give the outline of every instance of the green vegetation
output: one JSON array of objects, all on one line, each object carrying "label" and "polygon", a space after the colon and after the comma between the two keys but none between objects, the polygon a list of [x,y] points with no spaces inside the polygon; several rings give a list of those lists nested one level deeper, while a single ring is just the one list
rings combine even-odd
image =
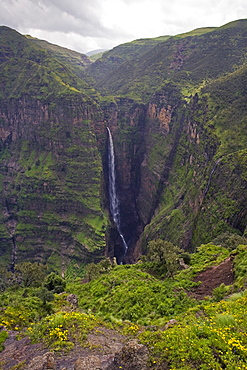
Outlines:
[{"label": "green vegetation", "polygon": [[[183,312],[196,304],[195,300],[187,296],[187,290],[196,285],[193,281],[193,276],[205,268],[219,263],[229,256],[229,250],[209,244],[199,248],[197,253],[191,255],[191,260],[190,262],[187,255],[183,255],[179,249],[167,242],[159,240],[151,242],[151,251],[147,259],[152,261],[140,263],[134,265],[118,266],[102,265],[88,265],[87,274],[88,283],[67,285],[67,289],[79,296],[80,307],[87,311],[93,312],[106,319],[127,320],[143,325],[153,325],[168,320],[178,313]],[[174,272],[180,269],[178,261],[183,258],[191,266],[186,270],[176,273]],[[164,281],[159,278],[164,278],[165,272],[169,274]],[[172,273],[173,277],[168,276]],[[169,253],[169,247],[172,248]],[[159,253],[157,257],[157,249]]]},{"label": "green vegetation", "polygon": [[204,303],[189,310],[186,315],[176,317],[177,320],[174,326],[164,331],[162,329],[154,332],[147,330],[140,336],[141,341],[149,346],[152,350],[152,357],[150,361],[154,367],[159,368],[180,369],[184,370],[195,369],[247,369],[246,336],[246,317],[244,308],[246,304],[246,295],[233,302],[231,301],[223,301],[218,303],[210,304]]},{"label": "green vegetation", "polygon": [[181,256],[185,256],[182,250],[175,246],[170,242],[159,239],[150,241],[147,247],[148,252],[147,255],[142,258],[146,263],[147,268],[153,271],[161,277],[167,275],[173,277],[179,268],[179,260],[178,255],[180,252]]},{"label": "green vegetation", "polygon": [[8,336],[8,335],[6,331],[1,331],[0,334],[0,350],[1,352],[4,348],[3,344],[7,338]]},{"label": "green vegetation", "polygon": [[[98,60],[89,67],[88,71],[96,80],[96,88],[104,94],[128,95],[132,97],[136,96],[147,102],[155,91],[171,80],[183,88],[190,86],[194,87],[204,81],[208,81],[232,72],[242,66],[246,51],[245,41],[246,33],[246,19],[229,25],[229,27],[209,28],[195,30],[183,35],[153,39],[136,40],[131,43],[121,45],[105,53],[102,58]],[[225,41],[231,34],[231,46]],[[234,47],[234,54],[231,52]]]},{"label": "green vegetation", "polygon": [[[89,283],[82,283],[80,279],[66,280],[66,293],[54,294],[54,299],[45,297],[44,287],[54,290],[47,282],[64,281],[54,273],[47,275],[45,282],[35,287],[23,287],[14,279],[8,288],[1,294],[0,323],[7,329],[1,333],[1,344],[6,339],[8,328],[17,331],[21,336],[28,335],[34,343],[43,342],[46,347],[56,351],[68,351],[76,345],[87,345],[87,337],[90,332],[96,333],[103,326],[114,328],[130,338],[136,337],[150,349],[149,369],[180,369],[243,369],[247,366],[246,319],[245,311],[246,296],[247,245],[240,245],[235,249],[208,244],[200,246],[196,252],[190,256],[188,268],[174,272],[173,278],[168,277],[160,279],[147,272],[147,262],[141,262],[135,265],[118,266],[111,264],[109,260],[102,260],[99,265],[89,266],[84,276],[88,276]],[[231,252],[234,259],[235,282],[232,286],[218,287],[226,293],[215,303],[215,293],[203,300],[197,301],[190,296],[198,284],[194,282],[194,277],[200,272],[213,265],[217,265],[228,257]],[[166,248],[169,244],[177,258],[181,258],[180,250],[166,242],[152,241],[149,258],[166,264]],[[79,308],[72,307],[67,299],[69,293],[76,293],[79,299]],[[95,269],[99,270],[94,276],[86,274]],[[34,264],[33,269],[37,269],[41,266]],[[23,265],[23,275],[25,270]]]},{"label": "green vegetation", "polygon": [[61,277],[54,273],[50,273],[46,278],[43,285],[46,289],[55,293],[62,293],[64,290],[65,292],[66,282]]},{"label": "green vegetation", "polygon": [[27,333],[31,338],[34,342],[44,341],[45,345],[55,350],[61,350],[65,348],[67,350],[73,348],[74,344],[77,343],[86,344],[87,334],[94,328],[103,324],[101,320],[93,316],[78,312],[59,312],[59,311],[54,314],[46,317],[38,323],[27,328]]}]

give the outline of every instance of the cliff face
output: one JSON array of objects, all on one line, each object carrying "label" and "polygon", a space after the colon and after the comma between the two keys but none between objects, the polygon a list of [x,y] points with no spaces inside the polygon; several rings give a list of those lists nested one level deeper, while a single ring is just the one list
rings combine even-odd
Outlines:
[{"label": "cliff face", "polygon": [[[246,225],[246,188],[245,177],[246,107],[246,68],[243,64],[244,47],[239,48],[246,36],[246,21],[240,21],[205,35],[186,39],[167,41],[154,48],[156,55],[155,62],[151,63],[151,52],[146,53],[142,63],[150,62],[149,88],[153,90],[152,68],[156,69],[154,79],[163,74],[163,86],[148,98],[143,83],[143,76],[139,75],[140,64],[130,69],[130,62],[125,61],[121,68],[116,64],[115,74],[109,71],[109,88],[122,92],[131,73],[138,77],[127,87],[129,95],[144,97],[144,102],[139,104],[141,112],[135,122],[132,118],[134,106],[138,105],[134,100],[127,110],[119,100],[118,111],[124,110],[124,114],[115,117],[115,134],[118,162],[118,173],[120,192],[127,195],[122,197],[129,211],[134,205],[139,225],[138,234],[143,229],[139,239],[132,247],[131,258],[135,260],[141,253],[145,253],[147,241],[159,237],[169,240],[183,248],[192,251],[202,243],[208,242],[226,231],[243,235]],[[211,60],[217,57],[221,52],[226,56],[227,60],[224,66],[209,66]],[[202,66],[199,57],[202,44],[198,40],[206,42]],[[212,77],[206,81],[204,74],[199,72],[203,65],[207,65],[207,73]],[[132,198],[124,187],[130,181],[128,189],[132,189]],[[96,83],[100,87],[105,80],[105,76]],[[116,75],[124,81],[116,85]],[[222,41],[227,34],[228,38],[221,47]],[[157,67],[158,63],[162,66],[158,74]],[[180,65],[171,62],[179,59]],[[231,54],[236,49],[236,53],[232,59]],[[131,177],[131,168],[135,175]],[[126,156],[124,148],[128,148]],[[127,219],[132,219],[128,214]]]},{"label": "cliff face", "polygon": [[55,259],[57,254],[66,259],[66,255],[83,261],[89,252],[103,253],[105,242],[104,234],[105,222],[100,206],[101,190],[101,176],[102,170],[101,161],[95,137],[93,124],[95,109],[81,101],[73,99],[70,107],[62,101],[54,107],[44,105],[37,101],[26,98],[11,102],[0,114],[2,122],[1,126],[1,149],[2,159],[1,163],[2,183],[2,212],[4,216],[2,226],[5,231],[5,244],[10,248],[7,254],[11,253],[11,241],[15,240],[16,248],[16,259],[30,259],[34,258],[39,260]]},{"label": "cliff face", "polygon": [[[136,257],[135,247],[138,239],[143,230],[144,226],[148,224],[152,218],[159,201],[159,196],[162,192],[164,179],[170,174],[168,170],[172,163],[175,150],[175,143],[181,130],[181,117],[172,118],[173,113],[180,103],[179,93],[173,87],[169,86],[166,91],[162,91],[156,94],[148,104],[139,104],[130,99],[125,98],[119,99],[107,106],[104,106],[105,120],[112,133],[115,148],[117,181],[117,192],[119,199],[121,219],[121,227],[129,248],[125,261],[133,261]],[[114,255],[114,244],[116,254],[121,253],[122,245],[121,239],[114,228],[111,232],[110,240],[112,243],[108,252],[110,255]],[[107,171],[108,173],[107,157],[106,153],[105,166],[105,182],[108,183]]]},{"label": "cliff face", "polygon": [[[109,212],[108,175],[108,140],[106,127],[110,128],[114,143],[116,167],[116,182],[121,218],[121,229],[128,244],[128,251],[124,262],[135,262],[141,253],[145,253],[148,240],[160,237],[190,251],[227,231],[244,235],[246,226],[246,138],[246,82],[247,71],[245,63],[247,22],[243,20],[223,27],[154,41],[142,40],[115,48],[92,65],[79,55],[28,39],[5,27],[1,28],[0,39],[1,43],[0,138],[0,181],[1,201],[0,218],[1,261],[4,265],[25,260],[38,260],[64,269],[79,262],[97,261],[103,255],[123,257],[123,243]],[[221,54],[225,56],[225,62],[217,63]],[[104,96],[91,87],[91,82]],[[111,92],[118,96],[109,96]]]},{"label": "cliff face", "polygon": [[[126,261],[135,261],[141,253],[145,253],[147,241],[160,237],[192,252],[199,244],[209,242],[226,231],[243,235],[246,225],[246,183],[245,179],[246,163],[246,152],[244,148],[245,120],[238,122],[238,130],[242,137],[232,152],[232,144],[229,140],[229,148],[223,140],[225,134],[232,138],[236,133],[236,126],[227,127],[227,133],[223,131],[219,134],[222,107],[217,106],[212,98],[216,93],[213,85],[204,90],[187,101],[174,86],[169,85],[161,91],[153,96],[149,103],[140,105],[123,99],[118,102],[112,111],[112,115],[108,122],[113,134],[116,154],[117,183],[123,220],[123,229],[130,246]],[[235,105],[239,106],[239,98],[232,96],[232,107],[228,113],[224,112],[225,128],[231,120]],[[229,85],[231,79],[235,78],[234,74],[224,82]],[[240,99],[246,99],[243,94]]]}]

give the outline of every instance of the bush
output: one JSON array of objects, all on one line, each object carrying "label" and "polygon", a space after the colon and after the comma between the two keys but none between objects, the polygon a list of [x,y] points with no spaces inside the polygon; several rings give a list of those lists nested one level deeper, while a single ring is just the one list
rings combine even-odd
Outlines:
[{"label": "bush", "polygon": [[35,263],[28,262],[24,262],[16,265],[15,274],[16,275],[18,280],[21,281],[21,285],[25,287],[37,287],[41,286],[47,273],[47,267],[43,265],[35,262]]},{"label": "bush", "polygon": [[214,289],[212,293],[212,297],[213,301],[218,302],[224,298],[229,292],[229,287],[225,286],[225,284],[221,284],[221,285]]},{"label": "bush", "polygon": [[212,242],[212,244],[216,245],[220,245],[225,248],[232,250],[236,249],[238,245],[243,244],[247,244],[247,239],[237,234],[233,234],[229,232],[224,232],[226,233],[221,234],[215,238]]},{"label": "bush", "polygon": [[48,291],[52,291],[54,293],[60,293],[64,292],[66,285],[66,281],[61,277],[55,273],[53,272],[47,276],[44,283],[44,287],[48,289]]}]

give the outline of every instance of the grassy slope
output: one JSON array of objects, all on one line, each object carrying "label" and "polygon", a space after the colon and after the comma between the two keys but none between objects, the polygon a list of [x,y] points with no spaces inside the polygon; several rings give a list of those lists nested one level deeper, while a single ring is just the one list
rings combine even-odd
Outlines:
[{"label": "grassy slope", "polygon": [[[97,86],[101,86],[100,81],[102,78],[104,82],[109,78],[115,73],[119,73],[120,70],[125,63],[129,61],[134,65],[141,63],[145,56],[149,51],[153,52],[152,51],[155,46],[159,45],[163,42],[172,38],[171,36],[159,36],[161,37],[142,39],[138,39],[131,42],[120,45],[107,52],[104,53],[100,59],[89,68],[89,73],[95,78]],[[213,28],[200,28],[187,33],[175,36],[178,38],[183,38],[189,36],[194,36],[203,34],[209,32],[213,30]]]},{"label": "grassy slope", "polygon": [[32,40],[33,45],[37,45],[40,48],[49,52],[50,56],[61,62],[62,64],[67,66],[73,73],[81,79],[90,84],[92,84],[92,80],[86,72],[85,69],[92,63],[89,57],[84,54],[79,53],[75,51],[50,43],[44,40],[35,39],[30,36],[26,36],[31,42]]}]

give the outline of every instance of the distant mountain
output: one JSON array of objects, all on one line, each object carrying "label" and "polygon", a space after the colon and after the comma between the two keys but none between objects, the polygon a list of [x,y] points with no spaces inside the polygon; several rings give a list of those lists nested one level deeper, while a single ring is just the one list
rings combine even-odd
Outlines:
[{"label": "distant mountain", "polygon": [[106,49],[95,49],[97,50],[93,50],[91,51],[86,53],[87,56],[92,56],[96,54],[104,53],[104,52],[108,50]]},{"label": "distant mountain", "polygon": [[[95,87],[103,93],[108,94],[126,95],[136,97],[149,98],[157,89],[169,80],[172,80],[181,86],[186,84],[192,86],[196,83],[205,79],[215,78],[228,72],[232,72],[237,66],[242,64],[246,47],[245,43],[246,39],[246,20],[240,20],[218,28],[206,28],[195,30],[185,34],[172,37],[165,36],[161,38],[142,40],[137,40],[131,43],[124,44],[117,47],[104,54],[102,58],[98,60],[89,67],[89,71],[96,81]],[[232,47],[235,51],[233,55],[232,51]]]}]

